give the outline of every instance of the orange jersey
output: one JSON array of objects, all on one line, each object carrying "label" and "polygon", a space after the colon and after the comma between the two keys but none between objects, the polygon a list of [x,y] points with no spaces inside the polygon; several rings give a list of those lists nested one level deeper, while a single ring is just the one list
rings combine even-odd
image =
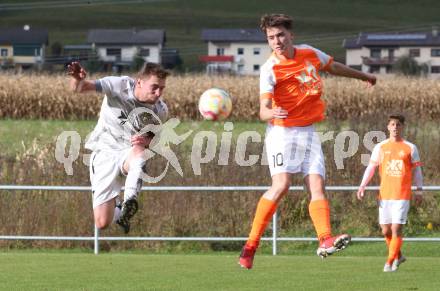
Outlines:
[{"label": "orange jersey", "polygon": [[379,166],[379,173],[381,178],[379,199],[383,200],[411,200],[412,170],[413,168],[421,165],[417,147],[413,144],[405,140],[394,142],[388,139],[376,145],[372,153],[370,162]]},{"label": "orange jersey", "polygon": [[260,77],[260,98],[268,98],[272,99],[272,107],[280,107],[288,111],[288,116],[284,119],[272,119],[271,124],[287,127],[294,126],[307,126],[324,119],[325,103],[321,100],[322,88],[322,83],[318,72],[321,70],[326,70],[333,60],[333,58],[322,52],[308,45],[294,46],[294,55],[292,59],[284,60],[278,59],[274,53],[261,68]]}]

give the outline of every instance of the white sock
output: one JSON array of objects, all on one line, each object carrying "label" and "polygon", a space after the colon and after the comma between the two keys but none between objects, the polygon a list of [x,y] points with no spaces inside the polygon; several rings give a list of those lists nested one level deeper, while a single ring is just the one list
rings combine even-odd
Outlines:
[{"label": "white sock", "polygon": [[127,175],[125,183],[124,198],[124,202],[132,198],[137,195],[141,185],[142,185],[142,181],[141,176],[143,170],[142,169],[145,163],[144,159],[139,158],[131,161]]},{"label": "white sock", "polygon": [[121,209],[119,207],[115,207],[114,212],[114,216],[112,222],[113,223],[115,223],[121,216]]}]

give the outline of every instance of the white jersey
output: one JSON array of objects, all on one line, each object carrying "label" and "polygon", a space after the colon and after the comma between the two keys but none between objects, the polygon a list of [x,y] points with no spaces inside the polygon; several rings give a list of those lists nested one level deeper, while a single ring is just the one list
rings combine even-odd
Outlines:
[{"label": "white jersey", "polygon": [[97,124],[87,141],[85,147],[93,151],[102,150],[106,151],[111,150],[123,150],[131,147],[130,139],[134,134],[145,133],[145,127],[149,125],[157,125],[166,121],[168,114],[168,108],[161,98],[154,104],[148,104],[140,102],[134,97],[135,80],[126,76],[120,77],[105,77],[96,81],[96,91],[105,93],[101,108],[99,119]]}]

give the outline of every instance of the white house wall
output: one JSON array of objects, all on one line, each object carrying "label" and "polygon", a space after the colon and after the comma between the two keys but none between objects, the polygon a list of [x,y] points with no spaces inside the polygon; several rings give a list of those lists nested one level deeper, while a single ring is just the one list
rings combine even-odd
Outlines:
[{"label": "white house wall", "polygon": [[370,54],[370,50],[364,47],[360,49],[347,49],[346,52],[346,63],[348,66],[352,66],[356,65],[357,66],[362,65],[362,56],[369,56]]},{"label": "white house wall", "polygon": [[[149,49],[149,56],[143,58],[150,62],[160,63],[160,50],[161,46],[112,46],[100,47],[96,46],[96,50],[98,55],[100,59],[106,62],[122,61],[123,62],[132,62],[134,58],[138,52],[138,48]],[[121,48],[121,56],[120,60],[116,60],[116,56],[107,56],[107,48]]]},{"label": "white house wall", "polygon": [[[420,64],[427,64],[429,67],[434,66],[440,66],[440,57],[431,57],[431,49],[436,49],[436,47],[399,47],[394,49],[394,57],[399,58],[405,56],[409,56],[410,49],[420,49],[420,56],[413,58]],[[369,67],[362,64],[362,57],[370,57],[370,49],[363,47],[359,49],[346,49],[346,64],[349,66],[358,65],[362,65],[362,71],[368,72]],[[381,58],[389,57],[389,48],[381,48]],[[428,71],[428,76],[432,78],[440,78],[440,74],[432,74]],[[384,66],[380,68],[380,74],[386,74]],[[437,48],[440,49],[440,47]]]},{"label": "white house wall", "polygon": [[[271,51],[267,43],[247,43],[242,42],[232,43],[218,43],[208,42],[208,55],[213,56],[217,55],[217,48],[224,48],[224,55],[234,57],[234,61],[232,65],[232,70],[237,73],[247,75],[258,75],[260,70],[259,69],[269,57],[271,53]],[[260,55],[254,55],[254,49],[260,49]],[[238,49],[243,48],[243,54],[241,55],[238,54]],[[259,68],[253,68],[256,64]]]}]

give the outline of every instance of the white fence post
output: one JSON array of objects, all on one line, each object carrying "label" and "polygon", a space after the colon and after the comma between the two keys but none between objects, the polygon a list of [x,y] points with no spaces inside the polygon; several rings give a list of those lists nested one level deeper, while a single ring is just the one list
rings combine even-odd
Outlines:
[{"label": "white fence post", "polygon": [[94,227],[94,254],[97,255],[99,254],[99,230],[96,226],[95,224]]},{"label": "white fence post", "polygon": [[273,256],[277,255],[277,217],[278,215],[276,210],[272,218],[272,236],[273,234],[272,241]]}]

